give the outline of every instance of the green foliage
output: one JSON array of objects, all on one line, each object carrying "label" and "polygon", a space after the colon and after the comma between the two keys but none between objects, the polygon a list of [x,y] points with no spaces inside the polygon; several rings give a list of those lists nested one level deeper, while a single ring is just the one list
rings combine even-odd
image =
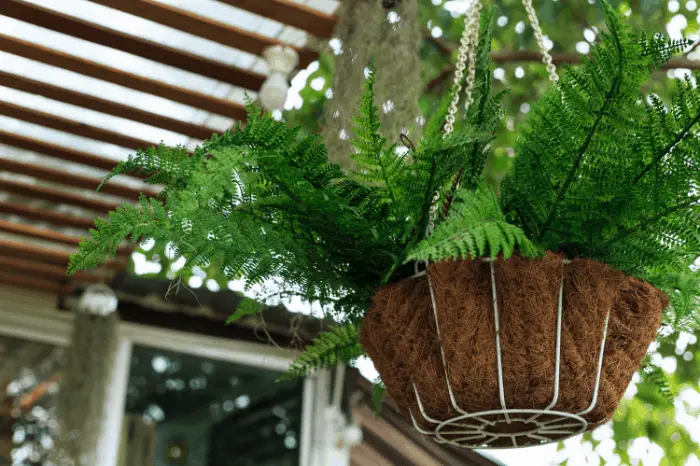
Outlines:
[{"label": "green foliage", "polygon": [[372,398],[375,416],[379,416],[381,412],[381,408],[384,400],[386,396],[386,388],[384,384],[380,381],[379,381],[373,385]]},{"label": "green foliage", "polygon": [[248,123],[209,140],[190,157],[182,148],[159,147],[141,151],[116,167],[110,177],[121,173],[147,174],[150,183],[166,185],[161,196],[140,209],[124,205],[110,216],[110,222],[101,222],[72,258],[69,273],[94,266],[114,254],[116,245],[125,238],[136,240],[148,238],[171,242],[174,258],[187,257],[183,272],[210,264],[221,264],[223,274],[230,280],[243,276],[250,285],[278,278],[305,299],[332,306],[336,318],[355,322],[364,315],[370,296],[406,258],[406,248],[423,238],[434,193],[447,184],[459,167],[469,160],[464,155],[479,141],[480,153],[485,143],[468,124],[444,138],[441,128],[447,106],[436,114],[418,149],[410,154],[397,152],[379,132],[379,121],[374,98],[374,70],[370,71],[357,120],[354,143],[358,173],[344,174],[337,165],[329,164],[325,147],[316,141],[316,136],[300,136],[300,130],[263,115],[254,105],[248,105]]},{"label": "green foliage", "polygon": [[244,298],[239,305],[235,312],[227,318],[226,325],[229,325],[238,320],[246,316],[255,315],[260,313],[263,309],[263,305],[259,301],[252,299],[248,298]]},{"label": "green foliage", "polygon": [[432,235],[426,238],[408,253],[408,259],[425,261],[449,258],[489,256],[493,259],[501,253],[506,259],[512,255],[516,246],[523,255],[530,257],[537,255],[537,250],[520,228],[508,223],[500,208],[497,196],[488,188],[483,186],[475,191],[464,189],[456,192],[455,201],[447,218],[436,227]]},{"label": "green foliage", "polygon": [[[660,367],[653,364],[646,360],[640,371],[643,381],[647,382],[650,386],[653,386],[658,394],[665,402],[670,403],[674,400],[674,395],[671,389],[669,381],[662,369]],[[658,400],[656,404],[659,404]]]},{"label": "green foliage", "polygon": [[341,362],[350,362],[366,354],[359,342],[359,328],[352,324],[341,325],[337,326],[329,331],[321,333],[314,341],[312,345],[308,346],[303,354],[294,361],[282,379],[289,379],[306,375],[318,369],[331,368]]},{"label": "green foliage", "polygon": [[[668,41],[657,35],[652,39],[635,37],[607,2],[603,2],[609,30],[580,67],[566,69],[559,83],[533,106],[517,146],[514,172],[503,182],[503,201],[507,218],[520,227],[538,246],[567,254],[598,259],[626,272],[654,283],[661,276],[688,274],[690,265],[700,253],[700,145],[693,130],[700,119],[700,92],[695,78],[679,84],[671,108],[666,108],[657,96],[644,96],[640,89],[656,66],[687,45],[686,41]],[[662,285],[668,285],[670,280],[664,279]],[[696,287],[690,294],[699,294]]]},{"label": "green foliage", "polygon": [[[112,172],[146,174],[150,183],[166,186],[158,199],[142,199],[140,207],[124,205],[111,214],[109,222],[100,221],[69,262],[69,273],[95,266],[114,255],[122,239],[151,239],[172,244],[174,259],[187,258],[183,272],[216,263],[227,280],[244,277],[249,287],[274,279],[305,300],[321,302],[339,325],[320,336],[292,367],[289,375],[299,375],[363,355],[356,328],[378,286],[406,277],[404,263],[415,260],[509,256],[516,251],[532,258],[547,249],[598,259],[662,287],[671,296],[672,312],[665,320],[670,325],[691,325],[696,319],[699,278],[687,267],[700,252],[700,196],[698,189],[700,146],[694,131],[700,116],[700,91],[694,78],[680,84],[668,110],[657,96],[645,96],[640,89],[654,68],[686,45],[685,41],[668,41],[659,36],[635,37],[611,7],[604,1],[609,31],[578,68],[568,68],[559,83],[534,105],[518,143],[513,174],[504,180],[484,172],[495,163],[491,153],[501,124],[503,92],[492,93],[490,60],[493,8],[482,16],[472,105],[448,136],[442,129],[451,95],[434,112],[417,147],[402,153],[382,135],[374,95],[375,69],[370,70],[353,131],[356,171],[348,174],[329,162],[326,150],[316,137],[263,114],[250,103],[247,124],[210,138],[190,156],[183,148],[158,147],[136,153]],[[451,212],[439,220],[432,236],[425,238],[437,192],[440,200],[454,198]],[[255,313],[263,307],[247,303],[231,319]],[[503,160],[503,147],[493,151]]]}]

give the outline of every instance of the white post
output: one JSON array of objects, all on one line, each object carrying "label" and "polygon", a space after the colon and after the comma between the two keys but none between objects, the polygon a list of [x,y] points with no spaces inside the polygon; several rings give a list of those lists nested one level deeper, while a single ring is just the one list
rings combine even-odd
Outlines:
[{"label": "white post", "polygon": [[124,413],[125,402],[130,366],[132,345],[128,339],[120,335],[110,379],[110,387],[105,400],[106,409],[105,416],[105,421],[101,435],[99,450],[104,461],[101,466],[117,466]]},{"label": "white post", "polygon": [[302,439],[300,457],[300,464],[307,466],[350,466],[350,449],[361,442],[362,437],[361,430],[357,425],[349,423],[347,417],[341,410],[342,386],[344,377],[345,367],[341,365],[336,370],[335,384],[332,398],[330,391],[330,374],[327,370],[308,377],[305,383],[303,412]]}]

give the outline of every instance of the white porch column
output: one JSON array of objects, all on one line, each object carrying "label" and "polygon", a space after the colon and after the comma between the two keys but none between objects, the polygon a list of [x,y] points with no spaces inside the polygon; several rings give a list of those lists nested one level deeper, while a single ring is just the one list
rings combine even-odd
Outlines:
[{"label": "white porch column", "polygon": [[119,341],[118,332],[117,297],[107,285],[93,285],[84,292],[75,312],[73,332],[67,354],[66,366],[57,401],[57,414],[59,425],[59,434],[50,461],[60,466],[92,466],[96,465],[115,466],[116,462],[123,409],[125,385],[129,367],[130,345],[127,340]]}]

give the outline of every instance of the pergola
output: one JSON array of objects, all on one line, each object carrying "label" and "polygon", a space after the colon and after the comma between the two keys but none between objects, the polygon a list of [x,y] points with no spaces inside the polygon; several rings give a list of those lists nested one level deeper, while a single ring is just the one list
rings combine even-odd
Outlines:
[{"label": "pergola", "polygon": [[67,280],[64,272],[68,257],[97,216],[103,216],[122,202],[137,200],[140,192],[155,193],[138,178],[121,177],[95,192],[102,176],[130,153],[162,142],[190,147],[245,118],[244,95],[254,97],[266,78],[267,66],[261,55],[269,46],[284,44],[297,50],[301,69],[309,65],[319,54],[309,45],[329,39],[334,29],[337,0],[197,0],[127,0],[6,0],[0,3],[0,202],[0,283],[63,295],[80,283],[100,281],[123,269],[131,249],[123,247],[117,260],[95,273],[81,273]]}]

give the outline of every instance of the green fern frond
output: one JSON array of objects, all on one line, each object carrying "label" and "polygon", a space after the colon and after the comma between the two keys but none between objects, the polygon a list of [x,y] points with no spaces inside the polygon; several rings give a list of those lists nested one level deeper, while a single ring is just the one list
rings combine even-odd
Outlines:
[{"label": "green fern frond", "polygon": [[240,303],[236,311],[227,318],[225,324],[229,325],[242,318],[246,316],[256,315],[263,311],[263,304],[256,300],[245,297]]},{"label": "green fern frond", "polygon": [[[505,179],[502,190],[505,215],[540,246],[569,255],[593,258],[664,288],[663,276],[679,276],[686,273],[700,250],[700,140],[696,134],[700,116],[700,82],[697,75],[677,82],[675,95],[668,106],[656,95],[646,96],[640,91],[653,70],[674,54],[683,51],[690,42],[683,40],[669,40],[660,35],[637,37],[607,1],[603,2],[608,30],[579,67],[566,68],[558,84],[532,107],[525,129],[518,139],[513,174]],[[684,300],[672,297],[673,311],[679,313],[674,322],[687,321],[689,294],[684,292]]]},{"label": "green fern frond", "polygon": [[354,324],[338,326],[327,332],[321,333],[292,364],[282,379],[289,379],[304,376],[316,370],[333,367],[340,362],[350,363],[355,359],[366,354],[359,342],[359,330]]},{"label": "green fern frond", "polygon": [[670,403],[673,402],[674,394],[670,386],[669,380],[663,370],[659,367],[647,361],[643,366],[640,372],[643,382],[646,382],[653,386],[663,400]]},{"label": "green fern frond", "polygon": [[528,257],[537,255],[537,250],[520,228],[508,223],[500,208],[497,197],[489,188],[482,186],[478,191],[462,190],[457,193],[449,216],[436,227],[432,235],[425,239],[409,252],[407,260],[436,261],[451,259],[472,259],[483,256],[494,258],[500,254],[508,259],[517,247],[521,254]]},{"label": "green fern frond", "polygon": [[381,411],[382,405],[386,396],[386,387],[380,379],[373,385],[372,398],[375,416],[379,417]]}]

